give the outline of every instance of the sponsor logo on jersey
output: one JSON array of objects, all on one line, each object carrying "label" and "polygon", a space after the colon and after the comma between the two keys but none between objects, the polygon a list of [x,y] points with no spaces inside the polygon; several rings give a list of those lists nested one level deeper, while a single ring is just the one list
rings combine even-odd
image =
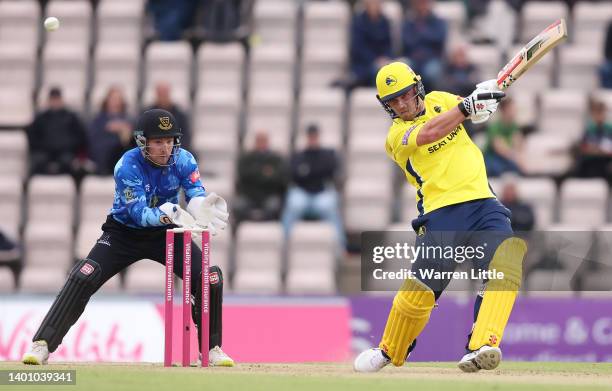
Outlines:
[{"label": "sponsor logo on jersey", "polygon": [[130,202],[130,201],[134,200],[134,196],[133,189],[129,187],[126,187],[124,190],[124,194],[126,202]]},{"label": "sponsor logo on jersey", "polygon": [[408,140],[411,133],[418,125],[413,125],[406,131],[402,139],[402,145],[406,145],[408,144]]},{"label": "sponsor logo on jersey", "polygon": [[159,117],[160,124],[157,126],[162,130],[168,130],[172,129],[173,126],[171,122],[170,121],[170,117],[166,116],[162,117]]},{"label": "sponsor logo on jersey", "polygon": [[196,170],[191,173],[190,177],[190,181],[194,184],[200,179],[200,175],[199,170],[196,169]]},{"label": "sponsor logo on jersey", "polygon": [[91,274],[94,270],[94,266],[88,263],[87,263],[83,265],[80,270],[81,273],[87,276]]},{"label": "sponsor logo on jersey", "polygon": [[441,107],[436,105],[435,107],[434,105],[434,111],[437,113],[441,113],[442,109]]}]

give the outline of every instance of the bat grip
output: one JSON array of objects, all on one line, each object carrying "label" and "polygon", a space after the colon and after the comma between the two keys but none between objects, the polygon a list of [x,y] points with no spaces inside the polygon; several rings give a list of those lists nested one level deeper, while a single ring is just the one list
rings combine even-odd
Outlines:
[{"label": "bat grip", "polygon": [[500,92],[490,92],[480,93],[477,95],[477,99],[480,100],[487,100],[494,99],[499,101],[505,97],[507,95],[503,92],[499,91]]}]

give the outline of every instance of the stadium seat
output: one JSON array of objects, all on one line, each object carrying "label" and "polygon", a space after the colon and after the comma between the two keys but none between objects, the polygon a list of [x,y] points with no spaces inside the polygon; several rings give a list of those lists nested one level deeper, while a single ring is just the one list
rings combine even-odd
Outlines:
[{"label": "stadium seat", "polygon": [[[0,177],[0,183],[3,183],[0,187],[0,211],[2,209],[3,217],[0,221],[0,231],[11,239],[15,240],[19,239],[19,232],[22,221],[22,207],[23,191],[22,178],[15,175],[2,174]],[[0,166],[2,163],[0,160]]]},{"label": "stadium seat", "polygon": [[560,87],[570,90],[580,90],[589,92],[598,87],[599,83],[598,69],[603,60],[603,51],[599,48],[589,45],[566,45],[560,48],[560,78],[559,83]]},{"label": "stadium seat", "polygon": [[590,46],[598,50],[602,51],[604,46],[606,28],[610,20],[612,20],[612,4],[609,2],[596,2],[582,1],[576,3],[573,9],[573,22],[570,34],[573,43],[584,46]]},{"label": "stadium seat", "polygon": [[68,225],[50,221],[45,222],[28,222],[26,226],[24,234],[25,268],[54,268],[66,273],[72,265],[74,260],[73,248],[72,227]]},{"label": "stadium seat", "polygon": [[78,259],[85,259],[96,243],[102,234],[102,230],[101,227],[104,221],[92,221],[82,220],[78,226],[78,229],[76,233],[75,248],[75,257]]},{"label": "stadium seat", "polygon": [[23,89],[19,87],[6,87],[0,86],[0,107],[3,107],[0,111],[0,126],[9,127],[24,127],[30,123],[34,114],[34,110],[31,97],[31,92],[26,89]]},{"label": "stadium seat", "polygon": [[332,45],[337,48],[343,48],[342,52],[345,53],[348,46],[348,30],[350,11],[348,3],[337,0],[322,2],[306,2],[304,5],[304,42],[305,48],[310,47],[315,48],[322,45]]},{"label": "stadium seat", "polygon": [[562,1],[556,1],[530,1],[526,3],[522,10],[522,27],[520,30],[520,41],[526,43],[529,41],[551,24],[554,20],[562,18],[567,18],[568,14],[568,9],[566,3]]},{"label": "stadium seat", "polygon": [[81,224],[87,222],[98,223],[99,226],[104,222],[113,204],[114,198],[115,182],[113,176],[86,176],[81,183],[80,198],[80,215],[79,219]]},{"label": "stadium seat", "polygon": [[264,45],[278,43],[287,44],[295,46],[295,42],[297,21],[297,7],[298,3],[293,1],[274,0],[256,1],[254,8],[255,35],[257,44]]},{"label": "stadium seat", "polygon": [[12,293],[15,289],[15,285],[14,276],[12,272],[9,268],[5,267],[0,267],[0,293]]},{"label": "stadium seat", "polygon": [[[88,66],[89,62],[88,49],[86,46],[74,46],[64,43],[47,43],[44,48],[42,56],[42,80],[45,87],[59,86],[62,90],[65,102],[78,111],[82,111],[84,107],[85,89],[88,82]],[[39,92],[39,103],[47,98],[47,94],[41,95]],[[43,92],[46,88],[39,90]]]},{"label": "stadium seat", "polygon": [[473,45],[468,46],[467,55],[469,62],[473,63],[478,69],[480,77],[483,80],[495,78],[503,65],[501,62],[502,58],[502,54],[499,48],[493,45]]},{"label": "stadium seat", "polygon": [[68,270],[61,270],[55,266],[45,267],[26,267],[22,271],[20,275],[20,291],[26,293],[34,293],[57,294],[64,284],[68,275]]},{"label": "stadium seat", "polygon": [[21,130],[6,130],[0,132],[0,175],[10,174],[11,176],[15,176],[22,180],[25,178],[28,165],[28,142],[26,133]]},{"label": "stadium seat", "polygon": [[272,44],[264,46],[256,46],[251,51],[250,80],[250,87],[251,94],[254,90],[277,91],[283,94],[289,94],[293,92],[293,83],[295,60],[295,52],[292,46],[284,44]]},{"label": "stadium seat", "polygon": [[27,197],[28,207],[28,224],[51,223],[68,227],[72,227],[75,207],[76,188],[73,178],[67,175],[54,176],[36,175],[29,180]]},{"label": "stadium seat", "polygon": [[389,159],[384,150],[384,140],[382,137],[358,138],[354,137],[349,140],[346,168],[349,177],[359,177],[365,179],[385,180],[386,181],[391,179],[395,163]]},{"label": "stadium seat", "polygon": [[606,219],[606,212],[608,203],[609,189],[604,179],[568,179],[561,184],[560,195],[560,220],[562,223],[575,224],[584,224],[594,227],[605,223]]},{"label": "stadium seat", "polygon": [[538,133],[546,133],[561,138],[567,138],[573,141],[578,140],[582,135],[584,128],[584,118],[587,108],[587,95],[575,89],[552,89],[544,92],[540,95],[541,103],[540,120]]},{"label": "stadium seat", "polygon": [[571,138],[564,138],[554,134],[540,134],[537,132],[525,137],[524,156],[530,157],[525,160],[525,173],[531,175],[547,175],[556,176],[564,174],[569,170],[573,162],[570,152],[571,146],[574,140]]},{"label": "stadium seat", "polygon": [[343,141],[343,125],[342,117],[344,102],[344,96],[341,90],[335,89],[309,89],[302,89],[300,100],[299,117],[298,123],[296,149],[299,150],[305,146],[305,130],[308,125],[312,123],[318,124],[321,131],[321,142],[323,146],[335,149],[339,151],[342,149]]},{"label": "stadium seat", "polygon": [[121,275],[117,274],[107,281],[104,284],[96,293],[97,294],[119,293],[122,289],[121,282]]},{"label": "stadium seat", "polygon": [[101,43],[96,46],[94,54],[94,72],[93,81],[94,85],[91,97],[92,112],[97,112],[108,90],[112,86],[120,86],[126,96],[129,111],[135,114],[137,107],[137,90],[139,83],[139,66],[140,62],[139,47],[135,45],[127,44]]},{"label": "stadium seat", "polygon": [[281,292],[281,255],[283,239],[283,233],[281,225],[277,223],[264,223],[244,222],[237,228],[236,239],[236,267],[232,286],[235,293],[261,294],[277,294]]},{"label": "stadium seat", "polygon": [[97,17],[97,38],[98,44],[103,43],[113,43],[120,42],[139,46],[142,38],[142,25],[145,1],[141,0],[121,1],[105,0],[99,2],[96,13]]},{"label": "stadium seat", "polygon": [[[162,298],[165,291],[165,267],[162,265],[150,259],[144,259],[136,262],[128,267],[125,278],[125,291],[130,293],[143,294],[159,294]],[[182,290],[178,290],[177,284],[175,284],[175,297],[180,296]]]},{"label": "stadium seat", "polygon": [[[516,120],[519,126],[535,126],[538,120],[539,115],[538,108],[538,98],[537,91],[533,91],[528,89],[513,88],[509,91],[506,91],[508,97],[512,98],[516,109]],[[523,79],[519,79],[519,81]]]},{"label": "stadium seat", "polygon": [[7,43],[18,43],[29,50],[36,50],[39,39],[39,25],[41,18],[41,9],[38,1],[34,0],[6,0],[0,2],[0,42]]},{"label": "stadium seat", "polygon": [[391,124],[391,120],[388,114],[384,110],[376,98],[376,89],[372,88],[361,88],[352,92],[349,103],[349,125],[348,138],[349,142],[354,139],[359,138],[371,138],[378,137],[381,143],[381,148],[384,148],[384,138]]},{"label": "stadium seat", "polygon": [[267,91],[264,89],[251,90],[248,107],[247,128],[243,146],[253,145],[251,141],[257,130],[266,130],[270,135],[274,135],[270,139],[270,148],[286,155],[289,151],[291,132],[291,111],[292,103],[291,94],[286,93],[276,90]]},{"label": "stadium seat", "polygon": [[[382,11],[385,16],[389,19],[391,26],[391,38],[393,47],[392,48],[393,52],[397,53],[401,52],[401,25],[404,18],[404,13],[402,7],[400,3],[394,0],[385,0],[382,4]],[[355,7],[355,12],[359,11]]]},{"label": "stadium seat", "polygon": [[54,47],[65,46],[80,50],[88,50],[90,45],[93,12],[91,2],[86,0],[50,0],[46,8],[46,16],[56,16],[61,22],[61,27],[55,31],[46,33],[46,46],[50,45]]},{"label": "stadium seat", "polygon": [[463,29],[466,19],[466,8],[462,1],[453,0],[449,1],[440,1],[434,2],[433,12],[439,17],[447,22],[448,28],[447,36],[450,38],[462,35]]},{"label": "stadium seat", "polygon": [[556,190],[554,181],[550,178],[543,177],[539,178],[521,178],[517,184],[519,198],[525,202],[532,206],[535,216],[535,228],[541,230],[546,229],[549,225],[553,223],[555,216],[554,216],[556,197]]},{"label": "stadium seat", "polygon": [[345,224],[347,232],[357,233],[361,231],[376,230],[383,230],[388,226],[391,220],[391,181],[390,176],[386,177],[381,176],[377,182],[374,178],[363,178],[357,175],[355,176],[350,176],[345,186],[344,207]]},{"label": "stadium seat", "polygon": [[288,265],[286,289],[289,294],[333,294],[336,290],[335,272],[336,266],[336,260],[335,256],[337,249],[334,228],[330,224],[322,222],[300,222],[293,227],[289,238]]},{"label": "stadium seat", "polygon": [[245,59],[245,52],[243,46],[238,43],[227,43],[223,44],[205,43],[199,47],[197,54],[197,69],[198,87],[197,94],[216,92],[228,93],[240,95],[242,91],[243,75],[243,70]]},{"label": "stadium seat", "polygon": [[238,136],[239,116],[241,97],[238,91],[232,90],[230,91],[222,89],[199,89],[195,97],[194,117],[193,122],[195,131],[194,138],[201,136],[205,139],[207,135],[223,136],[226,140],[226,144],[230,145],[233,139],[237,143]]},{"label": "stadium seat", "polygon": [[36,56],[36,47],[26,45],[16,42],[7,42],[0,39],[0,84],[3,88],[10,87],[18,88],[27,92],[32,92],[35,84]]},{"label": "stadium seat", "polygon": [[350,12],[348,3],[340,1],[329,1],[325,2],[308,2],[304,4],[304,22],[301,82],[302,86],[313,87],[327,87],[335,80],[345,76],[346,71],[349,37],[348,31]]},{"label": "stadium seat", "polygon": [[173,91],[185,90],[189,91],[191,83],[191,69],[193,57],[192,50],[189,44],[185,41],[163,42],[157,41],[152,43],[147,47],[145,55],[145,85],[150,88],[159,82],[168,82],[172,87]]}]

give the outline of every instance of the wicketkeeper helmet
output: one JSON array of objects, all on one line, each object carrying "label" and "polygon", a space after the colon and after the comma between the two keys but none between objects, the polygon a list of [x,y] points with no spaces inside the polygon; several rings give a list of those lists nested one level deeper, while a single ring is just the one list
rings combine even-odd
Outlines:
[{"label": "wicketkeeper helmet", "polygon": [[154,164],[159,166],[159,164],[154,162],[150,159],[150,155],[147,148],[147,140],[157,138],[170,137],[174,137],[174,145],[170,159],[167,164],[162,166],[168,166],[174,164],[180,147],[180,142],[182,134],[182,129],[181,129],[172,113],[162,109],[152,109],[144,112],[139,119],[137,126],[134,132],[134,137],[137,144],[143,153],[145,158]]}]

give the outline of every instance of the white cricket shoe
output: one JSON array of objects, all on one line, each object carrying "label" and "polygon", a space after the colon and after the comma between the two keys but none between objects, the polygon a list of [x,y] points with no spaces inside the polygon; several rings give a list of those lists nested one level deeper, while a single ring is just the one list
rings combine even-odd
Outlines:
[{"label": "white cricket shoe", "polygon": [[392,362],[385,356],[380,348],[371,348],[364,351],[357,356],[354,362],[354,371],[359,372],[366,373],[377,372]]},{"label": "white cricket shoe", "polygon": [[47,342],[43,340],[38,340],[33,343],[30,350],[23,355],[22,361],[24,364],[35,365],[46,365],[48,361],[49,353],[48,349]]},{"label": "white cricket shoe", "polygon": [[234,367],[235,365],[234,360],[227,355],[227,354],[223,352],[219,346],[215,346],[214,348],[209,351],[209,366]]},{"label": "white cricket shoe", "polygon": [[490,370],[497,368],[502,358],[502,353],[500,349],[496,347],[485,346],[478,349],[463,356],[463,357],[457,365],[463,372],[476,372],[481,369]]}]

